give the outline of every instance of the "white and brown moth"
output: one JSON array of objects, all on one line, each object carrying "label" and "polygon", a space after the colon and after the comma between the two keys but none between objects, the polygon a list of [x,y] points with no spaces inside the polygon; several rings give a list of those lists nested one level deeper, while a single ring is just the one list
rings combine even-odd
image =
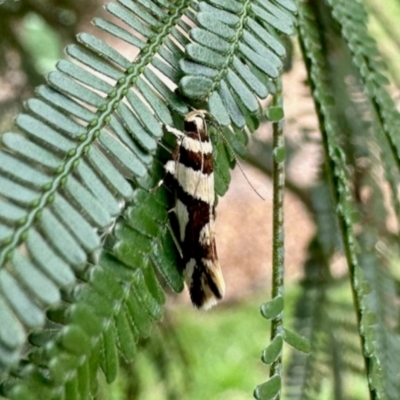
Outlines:
[{"label": "white and brown moth", "polygon": [[208,309],[215,305],[224,295],[225,285],[218,259],[214,232],[215,212],[214,176],[213,167],[213,150],[212,143],[208,134],[205,118],[205,111],[191,111],[184,119],[184,133],[168,126],[167,129],[177,137],[177,144],[172,156],[172,160],[168,161],[165,166],[167,177],[176,192],[176,203],[174,209],[178,220],[179,230],[178,237],[182,252],[185,281],[189,289],[192,303],[196,308]]}]

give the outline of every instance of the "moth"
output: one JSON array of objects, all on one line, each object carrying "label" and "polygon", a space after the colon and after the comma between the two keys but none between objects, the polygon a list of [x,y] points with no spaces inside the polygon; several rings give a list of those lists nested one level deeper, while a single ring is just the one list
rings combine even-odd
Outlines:
[{"label": "moth", "polygon": [[215,204],[213,158],[213,146],[207,131],[205,112],[201,111],[193,111],[186,115],[184,122],[184,133],[172,127],[166,128],[177,137],[177,143],[172,155],[172,159],[165,163],[166,177],[176,192],[176,201],[174,211],[177,217],[179,229],[177,236],[181,246],[185,282],[189,289],[191,300],[194,306],[201,309],[208,309],[215,305],[225,294],[225,285],[218,259],[216,246],[214,226],[215,222]]}]

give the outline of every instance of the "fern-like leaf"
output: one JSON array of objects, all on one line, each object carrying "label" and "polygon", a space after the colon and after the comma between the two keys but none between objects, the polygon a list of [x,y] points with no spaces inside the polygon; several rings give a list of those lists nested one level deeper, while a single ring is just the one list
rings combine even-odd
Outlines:
[{"label": "fern-like leaf", "polygon": [[222,125],[228,125],[232,122],[235,126],[242,128],[247,124],[248,114],[255,114],[259,109],[258,98],[264,99],[273,88],[272,81],[278,77],[283,65],[282,59],[286,53],[277,32],[289,35],[294,31],[293,13],[296,9],[292,1],[247,1],[246,2],[211,0],[199,2],[196,18],[190,18],[198,27],[191,30],[190,35],[193,41],[186,46],[186,58],[179,63],[186,76],[181,79],[179,87],[186,96],[197,99],[207,99],[210,111]]},{"label": "fern-like leaf", "polygon": [[344,250],[349,270],[350,280],[354,295],[354,304],[357,314],[359,333],[361,339],[366,366],[370,393],[372,397],[383,396],[384,391],[381,370],[380,354],[375,339],[374,324],[372,320],[373,313],[367,298],[368,291],[359,253],[359,246],[354,229],[356,209],[351,201],[351,196],[345,153],[336,140],[339,136],[331,107],[332,101],[326,83],[326,65],[320,51],[322,48],[321,37],[318,35],[316,17],[312,9],[304,4],[299,14],[300,40],[303,53],[306,63],[310,82],[323,136],[325,153],[327,160],[327,170],[332,187]]},{"label": "fern-like leaf", "polygon": [[[20,131],[6,133],[2,136],[1,171],[2,218],[0,222],[0,289],[0,300],[4,305],[4,317],[10,324],[0,324],[0,350],[5,352],[1,365],[3,373],[19,359],[27,335],[32,329],[44,326],[46,310],[60,302],[60,290],[67,292],[76,284],[76,276],[90,275],[86,278],[93,284],[90,262],[98,262],[101,246],[100,235],[111,227],[127,201],[134,199],[134,191],[127,179],[138,185],[149,186],[149,171],[162,134],[162,124],[173,124],[172,117],[164,99],[174,110],[184,115],[189,109],[161,78],[160,72],[177,82],[177,65],[183,51],[176,47],[171,49],[169,35],[188,7],[186,3],[173,7],[166,3],[149,1],[137,7],[133,1],[120,1],[119,4],[109,4],[106,9],[120,20],[120,26],[103,19],[95,19],[96,26],[125,41],[141,52],[133,63],[93,35],[81,34],[78,38],[80,44],[68,46],[67,52],[76,62],[62,61],[57,64],[57,71],[49,75],[49,86],[38,87],[37,97],[26,102],[25,112],[17,117],[16,126]],[[164,271],[169,268],[168,280],[179,291],[183,283],[157,250],[154,255],[155,263]],[[14,340],[8,340],[9,332],[13,332]],[[161,18],[166,22],[161,30]],[[122,294],[115,292],[116,299]]]},{"label": "fern-like leaf", "polygon": [[[164,190],[148,191],[160,179],[162,152],[158,146],[163,136],[163,125],[177,124],[190,109],[175,90],[179,84],[185,95],[183,74],[189,74],[189,81],[199,77],[213,77],[213,90],[209,97],[209,109],[225,126],[232,120],[234,126],[225,130],[230,147],[242,150],[248,138],[240,129],[245,125],[252,131],[257,127],[258,98],[264,98],[273,89],[272,80],[278,77],[285,51],[277,38],[277,31],[287,34],[293,31],[293,3],[289,0],[241,2],[221,0],[207,2],[154,0],[119,0],[105,6],[113,20],[96,18],[93,24],[117,40],[126,42],[134,56],[129,59],[95,36],[83,33],[78,36],[78,43],[66,48],[70,61],[60,61],[48,78],[48,85],[39,87],[36,98],[26,101],[24,112],[17,116],[14,130],[1,136],[0,165],[0,338],[2,393],[14,399],[57,398],[86,399],[96,392],[96,375],[99,364],[110,383],[117,375],[119,353],[128,361],[134,356],[136,340],[150,334],[152,323],[161,318],[164,295],[156,276],[155,268],[175,291],[183,289],[182,277],[176,266],[177,255],[168,226],[169,199]],[[226,192],[230,179],[229,169],[235,162],[230,150],[218,140],[214,148],[216,192],[221,195]],[[210,27],[210,12],[216,12],[218,23]],[[192,30],[192,22],[200,27]]]}]

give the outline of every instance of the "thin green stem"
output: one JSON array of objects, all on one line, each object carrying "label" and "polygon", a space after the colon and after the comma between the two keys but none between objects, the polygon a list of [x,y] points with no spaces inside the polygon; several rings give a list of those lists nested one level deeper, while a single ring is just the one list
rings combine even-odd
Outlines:
[{"label": "thin green stem", "polygon": [[[284,292],[284,199],[285,177],[284,163],[285,163],[284,151],[283,118],[281,120],[273,123],[273,265],[272,288],[272,297],[273,299],[279,296],[283,298]],[[283,336],[283,310],[277,317],[271,320],[271,342],[278,336]],[[282,369],[282,352],[277,359],[272,364],[270,370],[270,377],[276,375],[280,376]],[[277,81],[277,91],[273,99],[273,107],[282,107],[283,104],[281,80]],[[280,393],[276,398],[280,399]]]}]

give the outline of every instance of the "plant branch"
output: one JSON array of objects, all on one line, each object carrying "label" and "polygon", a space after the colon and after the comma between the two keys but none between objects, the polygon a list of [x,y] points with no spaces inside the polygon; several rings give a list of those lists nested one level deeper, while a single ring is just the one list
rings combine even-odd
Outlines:
[{"label": "plant branch", "polygon": [[[283,119],[273,123],[273,266],[272,289],[272,299],[279,297],[283,298],[284,292],[284,209],[285,169],[285,153],[283,129]],[[278,336],[283,336],[283,310],[278,316],[271,321],[271,342]],[[272,364],[270,370],[270,377],[277,375],[281,376],[282,368],[282,351],[277,359]],[[282,107],[282,85],[280,79],[277,83],[277,91],[273,99],[273,107]],[[279,393],[277,399],[281,398]]]}]

